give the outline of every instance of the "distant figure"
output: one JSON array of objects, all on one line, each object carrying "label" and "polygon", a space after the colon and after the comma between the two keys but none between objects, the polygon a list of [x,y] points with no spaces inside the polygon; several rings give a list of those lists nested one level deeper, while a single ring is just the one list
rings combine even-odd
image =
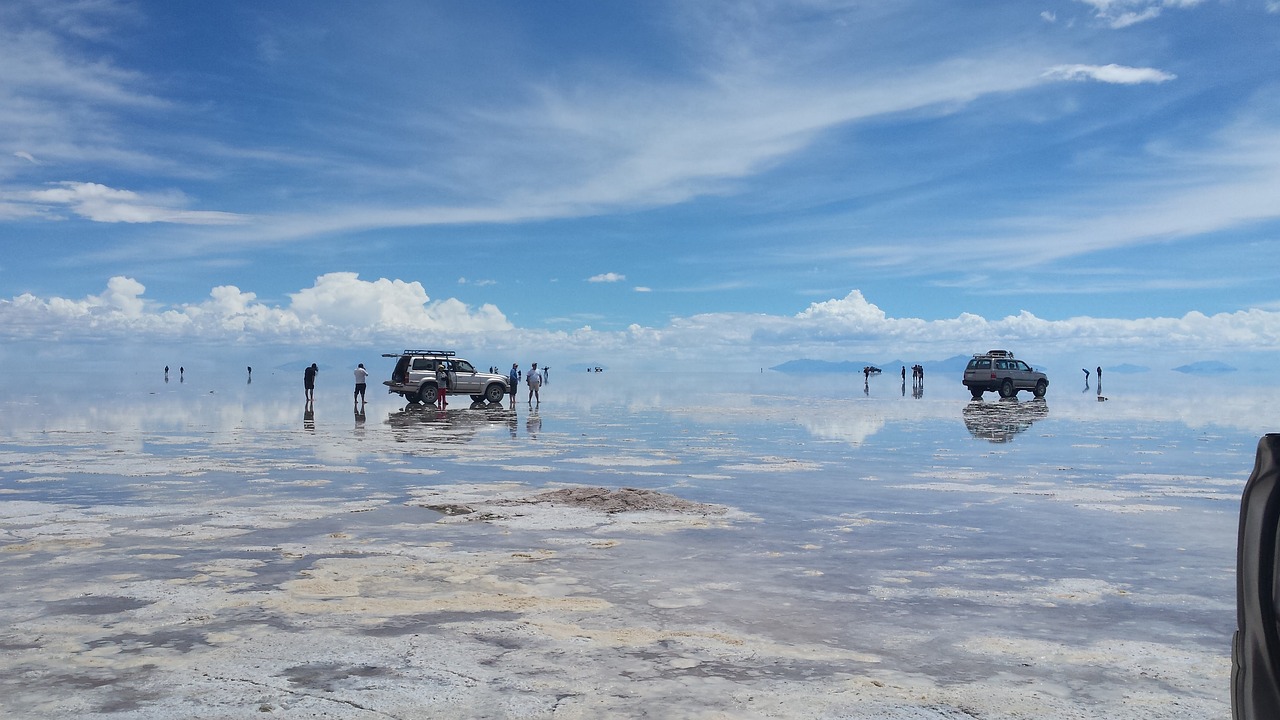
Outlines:
[{"label": "distant figure", "polygon": [[447,394],[449,387],[449,375],[446,363],[443,361],[437,361],[436,370],[437,397],[436,404],[439,409],[445,409],[447,406]]},{"label": "distant figure", "polygon": [[[901,375],[903,384],[905,384],[906,376],[906,369],[904,364],[901,369]],[[913,376],[914,374],[914,368],[913,370]]]},{"label": "distant figure", "polygon": [[528,403],[532,407],[536,398],[540,406],[540,400],[539,389],[542,383],[542,379],[537,367],[537,363],[532,363],[530,371],[527,376],[527,382],[529,390]]},{"label": "distant figure", "polygon": [[520,374],[517,363],[513,363],[508,376],[508,390],[510,398],[510,406],[514,408],[517,394]]},{"label": "distant figure", "polygon": [[1099,383],[1101,383],[1103,373],[1102,369],[1099,365],[1096,369],[1096,377]]},{"label": "distant figure", "polygon": [[180,382],[184,381],[184,376],[185,368],[180,366]]},{"label": "distant figure", "polygon": [[864,384],[869,383],[870,366],[864,366]]},{"label": "distant figure", "polygon": [[542,370],[542,378],[544,383],[549,383],[549,367],[544,366]]},{"label": "distant figure", "polygon": [[306,399],[309,401],[314,401],[314,393],[315,381],[318,370],[318,366],[314,363],[304,370],[304,390]]},{"label": "distant figure", "polygon": [[167,378],[168,375],[170,370],[169,366],[166,365],[164,369],[164,373]]},{"label": "distant figure", "polygon": [[363,364],[359,363],[357,367],[354,371],[355,385],[353,398],[353,402],[357,402],[362,404],[365,402],[366,384],[368,373]]}]

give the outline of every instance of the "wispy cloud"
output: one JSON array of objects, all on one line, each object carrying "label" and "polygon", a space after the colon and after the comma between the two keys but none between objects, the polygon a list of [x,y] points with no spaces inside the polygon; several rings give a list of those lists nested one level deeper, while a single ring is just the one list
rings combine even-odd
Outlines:
[{"label": "wispy cloud", "polygon": [[588,282],[597,283],[612,283],[624,281],[626,276],[618,273],[610,272],[598,274],[588,278]]},{"label": "wispy cloud", "polygon": [[1139,68],[1108,64],[1103,66],[1075,64],[1055,66],[1044,73],[1047,78],[1066,80],[1092,80],[1105,83],[1129,85],[1166,82],[1176,79],[1176,75],[1151,68]]},{"label": "wispy cloud", "polygon": [[1159,17],[1165,8],[1191,8],[1201,4],[1204,0],[1078,0],[1094,9],[1095,17],[1113,29],[1121,29]]},{"label": "wispy cloud", "polygon": [[47,189],[27,192],[19,199],[41,208],[65,207],[76,215],[95,222],[114,223],[169,223],[199,225],[224,225],[244,223],[249,219],[234,213],[192,210],[181,207],[188,201],[182,194],[176,192],[143,194],[128,190],[117,189],[94,183],[65,181]]}]

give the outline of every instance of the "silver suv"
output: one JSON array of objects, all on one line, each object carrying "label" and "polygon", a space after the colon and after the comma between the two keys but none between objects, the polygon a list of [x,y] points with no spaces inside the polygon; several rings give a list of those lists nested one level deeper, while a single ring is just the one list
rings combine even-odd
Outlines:
[{"label": "silver suv", "polygon": [[477,371],[468,361],[457,358],[455,352],[438,350],[406,350],[399,354],[389,353],[382,356],[389,358],[399,358],[389,381],[384,381],[389,393],[401,394],[410,402],[433,401],[437,394],[436,370],[442,365],[448,373],[449,381],[448,394],[457,395],[462,394],[469,395],[473,401],[499,403],[508,392],[508,379],[504,375]]},{"label": "silver suv", "polygon": [[969,390],[975,400],[980,399],[985,391],[995,391],[1005,398],[1015,397],[1019,390],[1031,390],[1036,398],[1042,398],[1047,392],[1048,380],[1044,373],[1036,371],[1025,362],[1015,359],[1012,352],[1004,350],[991,350],[985,353],[975,354],[965,369],[962,382]]}]

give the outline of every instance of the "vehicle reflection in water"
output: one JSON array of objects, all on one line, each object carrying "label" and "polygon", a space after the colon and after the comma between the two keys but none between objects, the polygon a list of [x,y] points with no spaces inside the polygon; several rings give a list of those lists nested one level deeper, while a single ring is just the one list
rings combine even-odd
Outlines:
[{"label": "vehicle reflection in water", "polygon": [[489,403],[483,400],[472,403],[468,409],[439,409],[435,406],[410,403],[401,410],[390,413],[385,423],[391,427],[393,437],[396,442],[419,442],[426,441],[443,444],[460,444],[470,442],[482,429],[506,426],[514,439],[517,433],[517,415],[514,409],[506,408],[500,403]]},{"label": "vehicle reflection in water", "polygon": [[1035,422],[1048,416],[1048,407],[1044,398],[1037,398],[1024,402],[1018,401],[1016,397],[1003,399],[990,403],[979,400],[972,401],[966,405],[963,411],[964,422],[968,430],[975,438],[984,439],[994,443],[1010,442],[1016,435],[1029,429]]}]

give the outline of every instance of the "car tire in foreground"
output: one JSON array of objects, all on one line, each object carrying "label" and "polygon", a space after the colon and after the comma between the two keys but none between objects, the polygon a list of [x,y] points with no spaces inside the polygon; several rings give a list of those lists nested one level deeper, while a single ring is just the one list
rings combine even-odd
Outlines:
[{"label": "car tire in foreground", "polygon": [[500,403],[506,394],[505,389],[500,385],[495,383],[488,386],[485,391],[483,398],[487,400],[491,403]]},{"label": "car tire in foreground", "polygon": [[1036,398],[1043,398],[1047,392],[1047,382],[1043,379],[1038,381],[1034,388],[1033,393]]},{"label": "car tire in foreground", "polygon": [[1011,378],[1005,378],[999,389],[999,393],[1001,397],[1006,398],[1014,397],[1017,391]]}]

